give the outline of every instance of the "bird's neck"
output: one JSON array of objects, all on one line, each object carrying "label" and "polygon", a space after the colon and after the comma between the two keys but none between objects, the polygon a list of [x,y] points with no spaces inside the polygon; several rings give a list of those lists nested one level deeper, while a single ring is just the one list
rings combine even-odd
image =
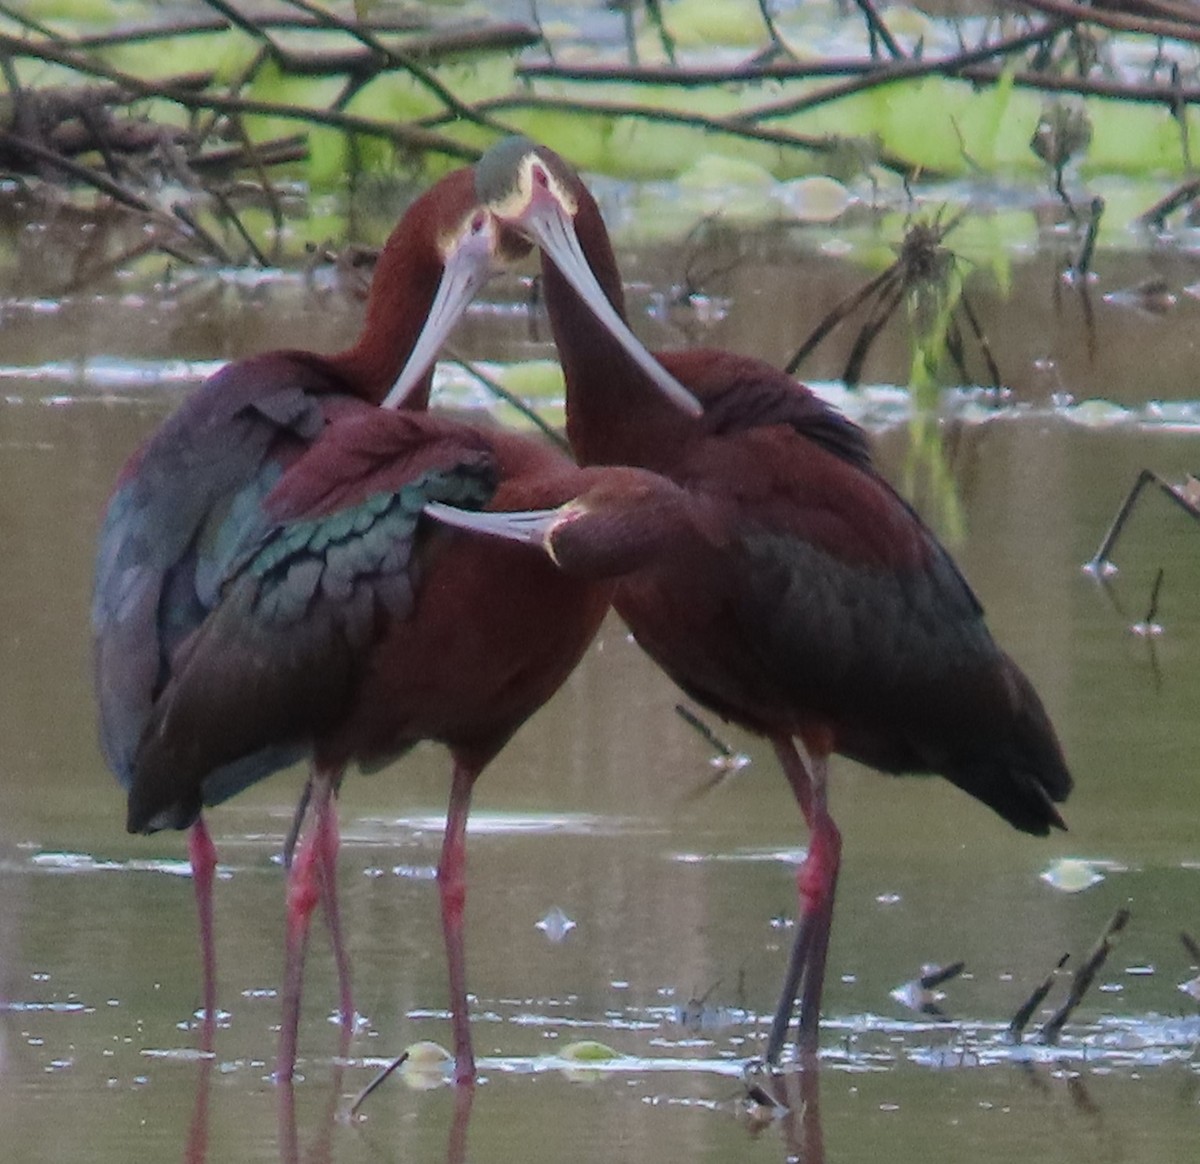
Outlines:
[{"label": "bird's neck", "polygon": [[[397,379],[414,347],[432,304],[442,270],[414,256],[394,234],[380,254],[371,285],[364,322],[358,338],[353,346],[330,357],[329,361],[350,392],[373,404],[380,404]],[[405,400],[405,408],[424,410],[428,405],[432,379],[432,369]]]},{"label": "bird's neck", "polygon": [[[543,254],[542,265],[546,303],[565,378],[567,436],[580,464],[624,464],[657,467],[664,449],[662,432],[678,432],[677,423],[685,418],[670,404],[606,329],[554,265]],[[622,318],[626,318],[623,289],[612,247],[598,210],[590,200],[581,203],[575,226],[586,258],[607,298]]]}]

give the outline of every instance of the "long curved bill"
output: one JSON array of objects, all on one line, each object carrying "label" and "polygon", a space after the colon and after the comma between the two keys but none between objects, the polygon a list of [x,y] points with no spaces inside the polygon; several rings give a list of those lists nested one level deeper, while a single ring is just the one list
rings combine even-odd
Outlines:
[{"label": "long curved bill", "polygon": [[512,225],[523,230],[551,259],[599,321],[668,399],[683,411],[693,416],[700,416],[704,410],[696,397],[663,367],[636,337],[608,300],[591,269],[570,220],[555,199],[537,198]]},{"label": "long curved bill", "polygon": [[425,514],[446,525],[504,539],[537,546],[553,558],[548,539],[563,515],[560,508],[509,512],[479,511],[466,510],[438,502],[429,502],[424,507]]},{"label": "long curved bill", "polygon": [[406,364],[382,403],[382,408],[402,408],[409,394],[422,380],[435,361],[445,341],[474,298],[499,267],[497,260],[497,228],[490,216],[485,228],[462,239],[446,258],[442,277],[426,320]]}]

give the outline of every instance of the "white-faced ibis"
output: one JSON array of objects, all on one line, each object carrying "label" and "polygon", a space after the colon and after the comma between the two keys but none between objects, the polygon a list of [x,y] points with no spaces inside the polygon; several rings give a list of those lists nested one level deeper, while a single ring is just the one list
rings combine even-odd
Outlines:
[{"label": "white-faced ibis", "polygon": [[1057,809],[1072,784],[1055,732],[1030,681],[990,637],[976,596],[935,536],[874,468],[863,431],[803,386],[763,361],[710,348],[656,354],[691,398],[668,398],[615,338],[608,320],[624,314],[621,281],[602,217],[587,188],[560,156],[525,139],[511,138],[493,147],[476,166],[480,197],[500,221],[541,248],[545,299],[566,379],[568,438],[582,465],[635,465],[665,477],[678,492],[619,476],[552,514],[496,519],[491,531],[541,543],[561,567],[587,577],[621,573],[614,604],[640,644],[689,695],[719,715],[769,739],[811,832],[807,855],[797,874],[801,918],[767,1053],[776,1062],[800,996],[799,1047],[814,1051],[841,840],[826,803],[827,759],[836,752],[888,774],[939,773],[1021,830],[1040,835],[1064,825]]},{"label": "white-faced ibis", "polygon": [[[338,837],[333,798],[350,761],[377,767],[424,738],[446,743],[455,761],[438,877],[449,966],[457,1080],[474,1078],[462,951],[465,824],[473,781],[508,738],[560,686],[588,644],[608,605],[609,588],[564,577],[529,551],[427,528],[418,518],[425,502],[438,499],[514,509],[560,503],[579,490],[578,470],[566,457],[531,439],[424,414],[433,352],[417,342],[421,331],[436,335],[441,314],[455,319],[492,267],[506,258],[503,234],[477,205],[472,174],[464,170],[449,176],[411,207],[385,246],[373,279],[364,328],[355,347],[332,356],[285,350],[238,360],[212,377],[131,457],[119,479],[101,533],[94,597],[95,677],[104,754],[128,794],[129,830],[188,829],[204,961],[205,1041],[211,1039],[216,1004],[212,925],[213,846],[200,813],[286,765],[310,756],[313,824],[289,873],[287,946],[278,1075],[287,1080],[293,1072],[304,947],[312,908],[324,899],[338,959],[344,1033],[353,1021],[349,982],[337,921],[334,873]],[[403,413],[376,407],[386,399]]]}]

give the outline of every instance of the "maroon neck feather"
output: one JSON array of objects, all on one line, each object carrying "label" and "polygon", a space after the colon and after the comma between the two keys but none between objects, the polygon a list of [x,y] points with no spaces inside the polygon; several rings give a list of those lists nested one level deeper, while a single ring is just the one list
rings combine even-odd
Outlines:
[{"label": "maroon neck feather", "polygon": [[[657,464],[667,445],[674,446],[693,422],[664,397],[596,317],[543,252],[542,267],[547,307],[566,382],[567,436],[580,464]],[[597,205],[582,182],[576,181],[571,191],[579,203],[573,224],[583,252],[606,297],[623,319],[626,315],[621,279],[610,240]]]},{"label": "maroon neck feather", "polygon": [[[476,204],[473,171],[466,167],[447,176],[414,202],[390,235],[380,255],[371,284],[365,320],[357,341],[351,348],[329,357],[327,361],[350,392],[374,404],[380,403],[397,378],[415,344],[432,305],[443,270],[443,261],[437,245],[440,232],[465,218]],[[417,409],[427,408],[433,370],[407,400],[406,407]]]}]

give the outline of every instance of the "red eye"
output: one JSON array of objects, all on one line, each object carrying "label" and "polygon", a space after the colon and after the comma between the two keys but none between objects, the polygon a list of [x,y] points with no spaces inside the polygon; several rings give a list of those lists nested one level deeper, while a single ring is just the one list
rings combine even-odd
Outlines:
[{"label": "red eye", "polygon": [[480,212],[471,220],[470,229],[473,234],[477,235],[483,232],[486,226],[487,221],[487,217],[484,213]]},{"label": "red eye", "polygon": [[533,168],[533,179],[536,184],[544,188],[549,186],[549,178],[545,170],[539,166]]}]

